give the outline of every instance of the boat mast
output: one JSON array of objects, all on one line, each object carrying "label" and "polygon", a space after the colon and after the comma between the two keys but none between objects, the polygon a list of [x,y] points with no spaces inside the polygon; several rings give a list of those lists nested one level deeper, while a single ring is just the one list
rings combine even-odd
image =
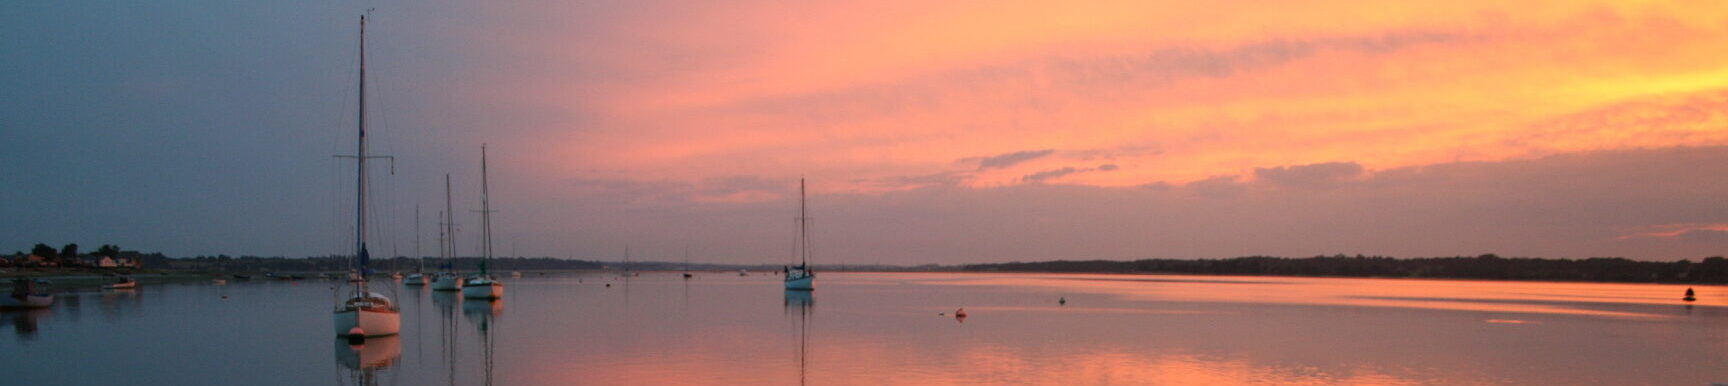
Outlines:
[{"label": "boat mast", "polygon": [[806,195],[805,180],[801,176],[800,181],[800,197],[799,216],[798,220],[799,224],[799,241],[800,247],[799,251],[800,263],[801,268],[808,269],[808,264],[807,262],[809,246],[809,237],[807,232],[808,222],[806,203]]},{"label": "boat mast", "polygon": [[453,217],[453,210],[451,189],[450,174],[446,172],[446,201],[447,207],[444,213],[445,217],[444,225],[447,236],[447,249],[448,255],[446,256],[449,260],[445,263],[454,268],[453,262],[457,255],[455,242],[456,238]]},{"label": "boat mast", "polygon": [[415,236],[414,251],[415,259],[420,263],[416,271],[423,270],[423,256],[421,253],[421,231],[420,227],[421,223],[420,212],[420,207],[416,203],[414,220],[415,224]]},{"label": "boat mast", "polygon": [[488,265],[493,254],[493,247],[491,238],[490,215],[491,211],[489,207],[489,184],[487,175],[486,152],[486,145],[482,144],[482,226],[484,234],[483,241],[483,261],[480,267],[482,276],[487,275]]},{"label": "boat mast", "polygon": [[358,264],[358,273],[361,279],[355,289],[355,296],[360,296],[366,292],[365,271],[368,259],[365,241],[366,234],[365,227],[366,169],[366,135],[365,126],[366,122],[365,85],[365,33],[366,19],[364,13],[360,19],[359,60],[358,116],[357,189],[356,222],[356,253]]}]

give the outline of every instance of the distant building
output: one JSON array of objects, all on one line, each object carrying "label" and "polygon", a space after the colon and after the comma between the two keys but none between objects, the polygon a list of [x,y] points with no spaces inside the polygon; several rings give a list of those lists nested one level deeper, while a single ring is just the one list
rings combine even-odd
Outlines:
[{"label": "distant building", "polygon": [[110,257],[105,256],[100,259],[96,262],[97,267],[106,268],[113,268],[118,266],[118,263],[114,259]]}]

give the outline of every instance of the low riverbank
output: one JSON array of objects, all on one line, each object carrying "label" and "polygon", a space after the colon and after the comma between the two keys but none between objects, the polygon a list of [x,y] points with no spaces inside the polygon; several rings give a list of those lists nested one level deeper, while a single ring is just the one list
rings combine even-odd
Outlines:
[{"label": "low riverbank", "polygon": [[117,282],[120,276],[130,276],[140,285],[145,285],[205,281],[219,277],[211,274],[182,272],[154,271],[150,270],[131,272],[125,272],[90,270],[57,270],[53,271],[10,271],[0,274],[0,282],[9,282],[16,278],[29,278],[33,280],[45,280],[54,291],[99,288],[103,285]]}]

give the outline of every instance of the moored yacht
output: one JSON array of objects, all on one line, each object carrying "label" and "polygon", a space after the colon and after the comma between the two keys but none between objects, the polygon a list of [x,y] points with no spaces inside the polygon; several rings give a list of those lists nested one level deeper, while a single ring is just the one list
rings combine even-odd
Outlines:
[{"label": "moored yacht", "polygon": [[785,290],[813,290],[813,282],[816,276],[808,263],[810,238],[808,234],[808,217],[806,201],[805,184],[804,179],[800,178],[800,195],[799,210],[797,220],[798,225],[797,250],[798,265],[783,268],[784,278]]},{"label": "moored yacht", "polygon": [[493,254],[490,227],[489,191],[486,166],[486,147],[482,145],[482,230],[483,234],[482,243],[483,259],[479,266],[479,273],[469,278],[462,288],[464,298],[475,299],[498,299],[502,297],[504,292],[504,285],[489,274],[489,263]]},{"label": "moored yacht", "polygon": [[17,308],[21,309],[32,308],[46,308],[52,305],[54,301],[54,297],[44,285],[28,278],[18,278],[13,280],[13,287],[11,293],[4,297],[0,297],[0,308]]},{"label": "moored yacht", "polygon": [[362,14],[360,24],[359,108],[357,154],[351,157],[357,161],[357,179],[356,200],[354,266],[348,274],[351,289],[345,300],[338,303],[333,312],[333,326],[336,334],[354,340],[361,340],[365,337],[397,335],[400,325],[399,308],[389,298],[369,290],[366,276],[369,256],[366,244],[367,236],[366,227],[367,159],[384,157],[368,156],[365,113],[365,33],[366,17]]}]

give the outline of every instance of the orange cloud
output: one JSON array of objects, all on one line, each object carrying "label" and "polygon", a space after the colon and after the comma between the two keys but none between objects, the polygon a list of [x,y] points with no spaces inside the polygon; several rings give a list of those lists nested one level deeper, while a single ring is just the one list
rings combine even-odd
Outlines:
[{"label": "orange cloud", "polygon": [[[701,7],[640,3],[645,10],[615,10],[598,25],[546,27],[486,48],[565,65],[497,75],[534,82],[479,80],[475,94],[557,117],[521,131],[529,152],[567,178],[699,181],[729,175],[814,175],[848,183],[816,185],[818,191],[877,192],[896,189],[880,183],[947,175],[942,181],[980,188],[1038,182],[1127,187],[1160,181],[1183,183],[1281,165],[1352,162],[1371,170],[1460,161],[1497,161],[1579,151],[1728,144],[1721,106],[1728,83],[1728,5],[1660,2],[1453,2],[1442,4],[1333,2],[1162,4],[1141,2],[1069,3],[1015,0],[1011,2],[753,3]],[[955,160],[1052,148],[1052,155],[989,170],[968,170]],[[593,12],[552,6],[535,13]],[[1109,172],[1053,172],[1094,168],[1114,164]],[[738,195],[727,200],[767,199],[772,196]]]}]

